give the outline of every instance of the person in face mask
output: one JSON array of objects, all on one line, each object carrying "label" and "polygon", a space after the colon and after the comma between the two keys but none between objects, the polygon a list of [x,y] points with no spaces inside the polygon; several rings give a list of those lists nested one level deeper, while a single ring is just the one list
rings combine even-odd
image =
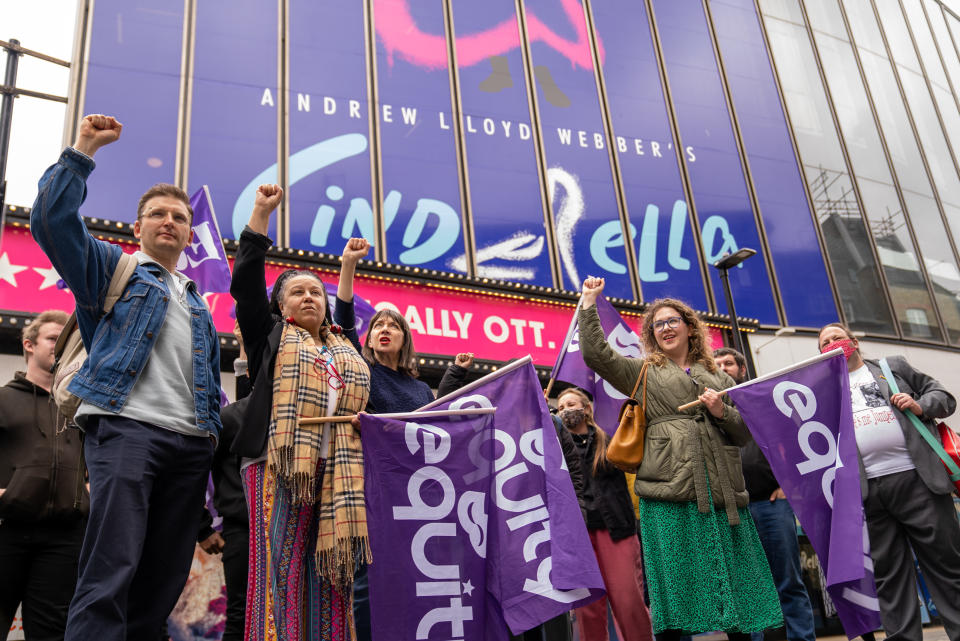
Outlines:
[{"label": "person in face mask", "polygon": [[607,617],[607,599],[611,605],[619,639],[626,641],[649,641],[653,638],[650,613],[644,602],[642,561],[633,507],[627,488],[625,475],[606,460],[606,450],[609,437],[594,423],[591,400],[581,389],[569,388],[558,396],[558,416],[573,438],[583,477],[583,497],[588,531],[607,591],[607,596],[575,610],[582,641],[604,641],[608,640]]},{"label": "person in face mask", "polygon": [[821,354],[840,347],[847,358],[855,434],[858,447],[862,494],[883,626],[888,638],[922,641],[921,616],[917,597],[916,574],[911,556],[915,554],[950,641],[960,641],[960,529],[951,494],[954,489],[943,464],[905,414],[911,412],[920,418],[933,435],[937,433],[935,420],[954,413],[957,401],[935,379],[915,369],[901,356],[887,358],[899,392],[893,395],[877,361],[863,359],[859,351],[859,343],[846,326],[833,322],[820,330],[818,343]]}]

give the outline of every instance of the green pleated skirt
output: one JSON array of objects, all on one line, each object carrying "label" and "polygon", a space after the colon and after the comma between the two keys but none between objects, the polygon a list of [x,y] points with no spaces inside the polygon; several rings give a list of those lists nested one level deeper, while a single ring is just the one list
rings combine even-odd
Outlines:
[{"label": "green pleated skirt", "polygon": [[725,511],[712,509],[708,514],[699,513],[695,502],[671,502],[642,499],[638,502],[645,571],[654,631],[679,630],[694,634],[714,630],[749,633],[783,625],[781,607],[768,564],[748,507],[738,509],[741,521],[737,526],[730,526]]}]

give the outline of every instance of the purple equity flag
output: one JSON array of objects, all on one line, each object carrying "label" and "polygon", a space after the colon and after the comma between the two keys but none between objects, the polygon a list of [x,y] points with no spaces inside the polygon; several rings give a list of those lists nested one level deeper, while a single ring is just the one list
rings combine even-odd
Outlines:
[{"label": "purple equity flag", "polygon": [[[552,373],[554,379],[574,384],[592,394],[594,401],[594,419],[610,436],[616,431],[620,409],[626,397],[584,364],[579,346],[578,305],[572,319],[570,328]],[[635,332],[625,323],[619,313],[604,297],[600,295],[596,302],[598,314],[608,343],[617,353],[629,358],[643,358],[642,342]]]},{"label": "purple equity flag", "polygon": [[423,409],[400,420],[386,416],[361,416],[369,529],[374,560],[369,569],[374,638],[386,635],[393,639],[508,639],[508,628],[514,635],[602,596],[603,583],[535,370],[528,356],[428,406],[435,410],[494,409],[493,415],[435,417]]},{"label": "purple equity flag", "polygon": [[492,499],[490,540],[496,551],[494,565],[498,570],[498,583],[491,588],[503,610],[504,619],[514,634],[533,627],[573,608],[592,602],[604,594],[604,586],[551,417],[531,358],[527,356],[512,362],[499,370],[431,403],[422,409],[457,409],[498,406],[502,409],[494,414],[493,428],[477,444],[491,438],[498,442],[491,486]]},{"label": "purple equity flag", "polygon": [[727,390],[764,454],[818,556],[826,578],[827,587],[848,637],[852,638],[881,627],[861,497],[857,447],[854,433],[847,367],[841,351],[835,350]]},{"label": "purple equity flag", "polygon": [[177,270],[194,280],[201,294],[229,292],[231,275],[220,232],[215,215],[208,187],[205,185],[190,197],[190,204],[194,211],[192,224],[193,240],[182,253],[177,265]]}]

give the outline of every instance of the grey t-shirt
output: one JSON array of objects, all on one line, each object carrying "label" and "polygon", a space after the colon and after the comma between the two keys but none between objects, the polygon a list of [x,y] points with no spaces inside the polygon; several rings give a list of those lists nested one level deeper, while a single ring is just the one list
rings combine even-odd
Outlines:
[{"label": "grey t-shirt", "polygon": [[[173,274],[163,269],[162,276],[171,294],[166,317],[147,362],[119,415],[190,436],[209,437],[210,433],[197,427],[193,387],[192,333],[190,309],[186,289],[190,279],[179,272]],[[87,416],[112,414],[84,401],[77,410],[78,423],[83,425]],[[159,264],[143,252],[137,251],[134,255],[140,264],[150,263]]]}]

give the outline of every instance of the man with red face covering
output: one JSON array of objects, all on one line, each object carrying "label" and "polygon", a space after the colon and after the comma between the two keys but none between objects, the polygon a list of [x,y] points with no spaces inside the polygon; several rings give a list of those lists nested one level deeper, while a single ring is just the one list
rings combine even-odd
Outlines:
[{"label": "man with red face covering", "polygon": [[905,414],[911,411],[936,435],[935,420],[949,416],[956,409],[956,400],[937,381],[912,367],[901,356],[887,359],[899,392],[891,394],[890,386],[877,361],[862,359],[857,340],[845,326],[835,322],[821,329],[818,343],[821,353],[841,347],[847,357],[855,432],[859,453],[863,501],[883,625],[889,639],[919,641],[923,638],[913,558],[915,554],[950,641],[960,641],[960,529],[951,494],[954,488],[943,464]]}]

